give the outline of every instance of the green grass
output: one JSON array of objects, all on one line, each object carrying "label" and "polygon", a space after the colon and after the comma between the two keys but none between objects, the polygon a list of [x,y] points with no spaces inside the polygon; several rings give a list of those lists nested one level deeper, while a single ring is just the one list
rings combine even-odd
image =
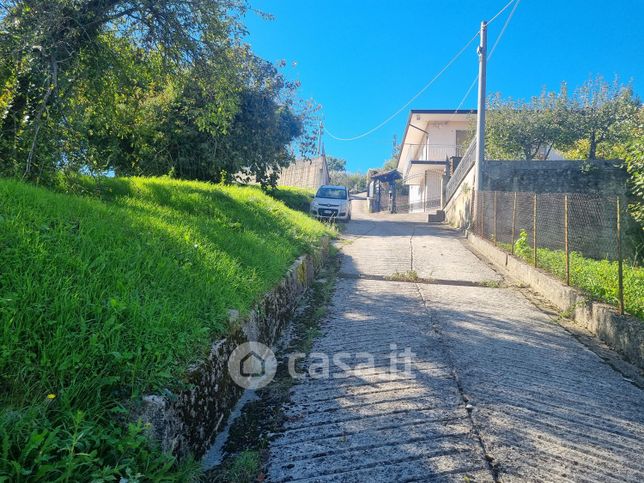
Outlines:
[{"label": "green grass", "polygon": [[[569,255],[571,285],[580,289],[594,299],[616,306],[618,305],[618,263],[614,261],[593,259],[585,257],[580,253],[573,251]],[[625,311],[634,316],[644,320],[644,268],[632,266],[625,261],[623,267]],[[555,250],[544,248],[537,248],[537,266],[565,281],[565,252],[561,250]],[[532,264],[533,260],[533,251],[520,237],[515,244],[515,254]],[[498,244],[506,250],[510,252],[511,244]]]},{"label": "green grass", "polygon": [[277,189],[269,191],[268,194],[281,201],[287,206],[292,209],[308,213],[310,209],[310,204],[314,197],[315,193],[313,190],[287,186],[282,186]]},{"label": "green grass", "polygon": [[409,270],[405,272],[399,272],[397,271],[390,275],[385,277],[386,280],[394,281],[407,282],[415,282],[423,280],[420,278],[415,270]]},{"label": "green grass", "polygon": [[227,309],[247,313],[257,299],[279,280],[296,257],[312,248],[330,229],[251,187],[227,187],[195,182],[134,178],[100,179],[80,178],[60,184],[58,193],[11,180],[0,180],[0,317],[3,326],[0,347],[0,479],[54,481],[128,478],[135,481],[138,473],[154,479],[188,479],[196,471],[194,463],[177,466],[172,458],[162,455],[148,443],[142,427],[128,423],[128,410],[143,394],[183,388],[185,367],[204,356],[212,340],[228,333]]},{"label": "green grass", "polygon": [[233,483],[251,483],[257,481],[257,478],[261,470],[261,458],[259,452],[254,450],[245,450],[236,456],[224,474],[223,481]]}]

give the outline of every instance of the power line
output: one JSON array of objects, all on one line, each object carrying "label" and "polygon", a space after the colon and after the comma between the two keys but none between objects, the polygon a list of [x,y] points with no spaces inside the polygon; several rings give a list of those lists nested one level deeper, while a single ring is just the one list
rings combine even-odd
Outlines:
[{"label": "power line", "polygon": [[357,136],[346,138],[337,137],[325,127],[325,132],[332,138],[339,141],[353,141],[368,136],[388,123],[405,109],[437,80],[464,52],[474,40],[478,37],[479,33],[477,32],[465,45],[429,82],[408,101],[395,112],[378,125],[371,129]]},{"label": "power line", "polygon": [[[383,127],[393,119],[405,109],[434,83],[464,52],[475,39],[480,35],[478,31],[437,74],[419,91],[408,101],[395,112],[375,127],[359,135],[351,137],[344,138],[334,135],[326,126],[324,130],[331,138],[340,141],[352,141],[360,139],[369,135]],[[495,21],[512,3],[516,3],[502,29],[500,34],[492,48],[490,54],[490,58],[498,44],[506,28],[520,1],[521,0],[511,0],[498,12],[496,13],[488,23],[488,25]],[[462,105],[476,82],[475,80],[463,99],[460,105]]]},{"label": "power line", "polygon": [[[517,8],[521,0],[513,0],[509,3],[502,10],[502,11],[493,18],[496,18],[503,11],[513,2],[515,2],[515,4],[504,24],[492,47],[488,56],[488,61],[491,59],[495,51]],[[476,84],[478,80],[478,74],[477,74],[461,100],[456,110],[457,112],[461,108],[464,103],[469,96],[472,90]],[[454,116],[452,116],[451,121]],[[491,21],[487,24],[491,23]]]},{"label": "power line", "polygon": [[[478,74],[477,74],[463,97],[455,110],[455,111],[459,111],[466,100],[470,94],[472,90],[476,84],[478,80]],[[452,121],[455,115],[456,114],[452,114],[452,117],[447,122]]]},{"label": "power line", "polygon": [[497,14],[493,16],[491,20],[487,22],[489,24],[488,25],[494,22],[496,19],[498,17],[514,2],[517,0],[510,0]]},{"label": "power line", "polygon": [[[512,0],[515,4],[504,24],[495,42],[492,47],[488,56],[488,60],[491,59],[495,51],[513,16],[521,0]],[[507,8],[507,6],[503,9]]]}]

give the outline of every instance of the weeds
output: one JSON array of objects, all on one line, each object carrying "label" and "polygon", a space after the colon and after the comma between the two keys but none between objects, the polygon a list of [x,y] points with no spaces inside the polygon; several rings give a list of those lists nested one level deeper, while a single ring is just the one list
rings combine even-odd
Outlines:
[{"label": "weeds", "polygon": [[[259,452],[263,463],[267,457],[267,451],[269,434],[279,432],[284,422],[283,406],[290,400],[290,389],[295,382],[288,372],[286,361],[282,361],[278,367],[276,377],[269,385],[258,392],[260,399],[251,402],[245,406],[240,416],[232,426],[224,449],[228,455],[220,466],[209,471],[206,476],[209,481],[228,481],[228,469],[239,456],[249,452]],[[328,306],[333,295],[338,267],[338,261],[331,250],[330,262],[310,289],[302,306],[303,310],[293,318],[293,336],[285,353],[310,352],[314,342],[320,333],[319,325],[326,314],[326,310],[319,310]],[[302,372],[304,367],[297,367],[298,372]]]},{"label": "weeds", "polygon": [[[593,299],[605,302],[615,306],[618,304],[618,262],[610,260],[598,260],[585,257],[580,253],[572,250],[569,254],[570,278],[570,284],[580,289]],[[627,312],[639,318],[644,320],[644,268],[631,265],[624,262],[624,294],[625,308]],[[545,248],[537,248],[537,265],[561,280],[565,280],[565,251]],[[533,249],[528,242],[528,234],[522,229],[514,247],[514,254],[530,263],[533,263]],[[510,251],[511,244],[499,244],[505,250]]]},{"label": "weeds", "polygon": [[499,288],[503,287],[503,283],[501,281],[495,280],[487,280],[480,282],[481,287],[492,288]]},{"label": "weeds", "polygon": [[391,281],[412,282],[418,282],[422,280],[418,275],[415,270],[409,270],[405,272],[399,272],[397,271],[384,279]]},{"label": "weeds", "polygon": [[244,450],[233,458],[229,465],[223,473],[223,477],[218,481],[234,483],[251,483],[256,481],[261,469],[261,458],[258,451],[250,450]]}]

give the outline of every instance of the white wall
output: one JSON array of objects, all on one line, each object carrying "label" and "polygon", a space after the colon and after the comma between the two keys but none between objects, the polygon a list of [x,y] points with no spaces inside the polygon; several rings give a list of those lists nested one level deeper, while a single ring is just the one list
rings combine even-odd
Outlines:
[{"label": "white wall", "polygon": [[409,206],[410,204],[409,210],[412,211],[413,204],[422,202],[422,189],[421,185],[409,185]]},{"label": "white wall", "polygon": [[474,190],[475,176],[476,170],[474,165],[465,177],[444,209],[446,217],[446,221],[453,226],[460,228],[468,226],[471,220],[472,200]]},{"label": "white wall", "polygon": [[424,134],[421,136],[414,138],[414,145],[404,145],[402,154],[400,167],[404,175],[409,168],[409,162],[413,160],[422,160],[443,161],[447,158],[453,156],[461,155],[466,147],[462,145],[460,153],[456,146],[456,135],[457,131],[466,131],[471,129],[471,125],[468,121],[460,121],[426,122],[422,125],[414,124],[427,131],[430,135]]}]

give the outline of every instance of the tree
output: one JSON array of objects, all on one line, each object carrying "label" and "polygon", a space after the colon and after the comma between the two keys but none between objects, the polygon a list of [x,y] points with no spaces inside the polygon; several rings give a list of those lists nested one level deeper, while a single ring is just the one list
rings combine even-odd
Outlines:
[{"label": "tree", "polygon": [[644,108],[640,107],[637,114],[636,120],[633,124],[630,138],[624,146],[624,164],[630,178],[629,187],[632,197],[632,202],[629,207],[630,212],[640,225],[640,236],[642,235],[641,231],[644,226]]},{"label": "tree", "polygon": [[242,29],[237,17],[247,9],[243,0],[164,0],[152,2],[139,2],[128,0],[36,0],[29,2],[18,0],[7,0],[0,12],[0,29],[4,33],[0,39],[0,83],[4,108],[0,120],[3,154],[7,146],[26,177],[32,177],[34,160],[39,162],[38,171],[55,166],[61,159],[60,147],[55,141],[55,135],[45,137],[45,143],[41,144],[41,129],[46,128],[56,130],[68,111],[69,92],[75,87],[84,52],[91,56],[93,51],[101,49],[100,37],[108,32],[125,39],[134,47],[146,52],[157,51],[163,56],[165,69],[169,72],[180,72],[188,66],[193,66],[193,75],[200,73],[200,67],[208,68],[208,59],[225,59],[225,53],[237,40]]},{"label": "tree", "polygon": [[330,174],[330,183],[336,185],[340,185],[348,187],[351,191],[358,192],[365,191],[367,187],[367,178],[364,173],[354,172],[354,173],[343,171],[332,171]]},{"label": "tree", "polygon": [[328,156],[326,158],[328,170],[331,171],[343,172],[346,171],[346,160],[339,158]]},{"label": "tree", "polygon": [[595,159],[610,151],[611,145],[624,143],[628,139],[630,126],[636,118],[640,103],[634,96],[630,86],[621,85],[617,78],[611,83],[606,82],[603,77],[597,76],[586,81],[576,92],[572,103],[570,123],[575,126],[578,134],[577,148],[568,154],[579,154],[584,159]]},{"label": "tree", "polygon": [[392,154],[390,158],[384,162],[383,166],[383,170],[387,171],[392,170],[397,168],[398,164],[399,157],[402,149],[402,144],[396,144],[393,149]]},{"label": "tree", "polygon": [[305,156],[314,150],[310,123],[314,104],[296,99],[297,83],[287,81],[275,66],[257,57],[242,41],[244,30],[239,18],[247,9],[245,0],[164,0],[156,2],[134,2],[126,0],[58,0],[25,2],[14,0],[0,11],[0,130],[0,174],[41,179],[61,169],[143,175],[171,174],[177,177],[215,181],[229,180],[239,171],[267,186],[275,184],[275,173],[294,159],[293,147]]},{"label": "tree", "polygon": [[498,159],[547,159],[551,151],[555,146],[560,147],[568,146],[574,142],[577,136],[574,125],[570,122],[571,112],[568,101],[566,84],[563,83],[559,93],[543,91],[539,97],[535,96],[528,102],[521,100],[503,99],[499,93],[492,95],[488,101],[488,109],[486,117],[486,152],[488,157]]}]

